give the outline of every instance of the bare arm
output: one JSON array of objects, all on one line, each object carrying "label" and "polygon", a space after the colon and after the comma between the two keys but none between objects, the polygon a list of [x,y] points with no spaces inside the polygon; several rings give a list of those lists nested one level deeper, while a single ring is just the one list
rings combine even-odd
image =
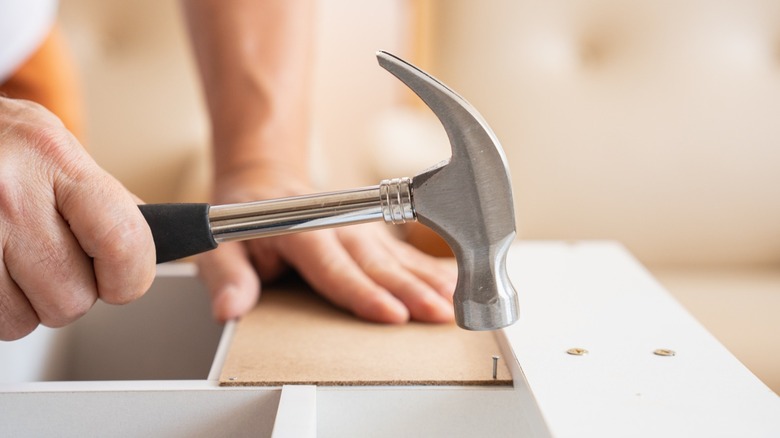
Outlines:
[{"label": "bare arm", "polygon": [[309,176],[306,167],[309,117],[310,75],[312,65],[313,1],[202,0],[185,0],[186,14],[212,121],[216,181],[248,166],[273,172],[280,172],[307,181]]},{"label": "bare arm", "polygon": [[[214,201],[219,203],[247,201],[308,193],[312,191],[308,174],[309,103],[312,52],[313,2],[288,0],[185,0],[186,13],[206,93],[212,124],[215,164]],[[453,320],[451,301],[456,275],[452,266],[440,263],[392,237],[382,224],[332,229],[235,243],[222,243],[218,249],[199,257],[200,272],[212,295],[214,316],[221,321],[245,314],[255,303],[260,289],[260,282],[275,278],[288,266],[297,269],[313,288],[336,304],[364,318],[381,322],[399,323],[412,319],[437,322]]]}]

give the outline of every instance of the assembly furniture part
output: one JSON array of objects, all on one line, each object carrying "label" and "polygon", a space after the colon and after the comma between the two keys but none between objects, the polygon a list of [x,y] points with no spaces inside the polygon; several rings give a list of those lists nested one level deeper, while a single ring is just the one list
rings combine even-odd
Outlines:
[{"label": "assembly furniture part", "polygon": [[272,438],[317,438],[317,387],[312,385],[283,385],[272,434]]},{"label": "assembly furniture part", "polygon": [[[479,436],[504,437],[533,437],[529,414],[517,408],[517,394],[512,387],[421,387],[311,387],[304,386],[224,388],[205,381],[112,382],[49,382],[18,390],[0,391],[0,418],[3,436],[77,438],[94,436],[195,438],[224,436],[277,438],[336,437],[360,437],[393,438],[402,436],[465,437]],[[311,433],[313,426],[317,435]]]},{"label": "assembly furniture part", "polygon": [[609,242],[557,243],[539,242],[516,245],[511,252],[508,267],[514,279],[522,279],[524,293],[519,297],[525,313],[516,325],[502,330],[523,371],[514,374],[516,387],[521,374],[527,383],[552,435],[556,437],[583,437],[734,436],[773,437],[780,429],[780,398],[762,383],[675,301],[622,246]]},{"label": "assembly furniture part", "polygon": [[[269,436],[299,429],[285,419],[293,415],[309,423],[316,417],[317,437],[481,436],[500,437],[658,437],[725,436],[776,437],[780,426],[780,399],[684,311],[620,245],[600,242],[571,244],[540,242],[517,244],[509,251],[508,268],[512,277],[523,281],[522,304],[527,311],[516,326],[490,333],[454,332],[496,336],[501,352],[488,351],[477,358],[484,378],[491,380],[491,355],[498,355],[511,374],[512,385],[478,386],[316,386],[316,394],[306,393],[304,403],[286,403],[300,386],[220,386],[215,376],[224,370],[220,353],[232,349],[230,331],[223,332],[219,348],[194,329],[211,333],[207,294],[190,264],[161,264],[151,293],[120,310],[133,314],[133,318],[101,318],[104,324],[60,336],[61,331],[42,327],[20,341],[0,345],[0,436],[155,436],[178,437],[221,436]],[[38,368],[28,365],[67,351],[87,332],[105,336],[104,340],[90,338],[92,368],[125,367],[128,374],[102,371],[118,381],[45,381],[50,363]],[[204,341],[215,356],[209,379],[186,377],[137,379],[134,369],[166,353],[176,356],[157,364],[176,371],[182,358],[189,360]],[[73,379],[71,365],[64,361],[59,380]],[[146,327],[169,312],[168,327]],[[136,335],[118,342],[113,330]],[[571,348],[588,349],[587,355],[566,354]],[[157,375],[168,376],[172,370],[157,370]],[[28,367],[8,367],[17,360]],[[198,366],[206,376],[208,363]]]},{"label": "assembly furniture part", "polygon": [[455,324],[428,324],[412,322],[404,325],[384,325],[364,321],[333,306],[302,283],[273,285],[264,289],[257,307],[237,322],[234,335],[226,355],[219,382],[226,386],[330,385],[347,386],[383,385],[391,386],[408,385],[445,385],[491,386],[512,385],[512,378],[504,361],[497,362],[494,380],[491,358],[502,353],[493,332],[476,332],[460,330]]},{"label": "assembly furniture part", "polygon": [[52,382],[51,386],[63,386],[54,390],[41,389],[29,391],[0,394],[0,419],[2,423],[2,437],[37,437],[79,438],[84,437],[189,437],[200,438],[246,436],[271,436],[279,397],[279,391],[255,391],[239,388],[235,391],[219,391],[200,382],[175,381],[158,383],[137,382],[83,382],[64,385]]}]

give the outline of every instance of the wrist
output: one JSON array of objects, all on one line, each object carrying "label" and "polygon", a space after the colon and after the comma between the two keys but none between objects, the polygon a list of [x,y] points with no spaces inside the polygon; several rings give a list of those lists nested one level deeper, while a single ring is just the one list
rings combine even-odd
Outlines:
[{"label": "wrist", "polygon": [[217,173],[215,170],[212,197],[212,202],[219,204],[247,202],[308,194],[313,191],[309,176],[302,172],[298,163],[287,163],[282,160],[261,160],[246,162],[223,168]]}]

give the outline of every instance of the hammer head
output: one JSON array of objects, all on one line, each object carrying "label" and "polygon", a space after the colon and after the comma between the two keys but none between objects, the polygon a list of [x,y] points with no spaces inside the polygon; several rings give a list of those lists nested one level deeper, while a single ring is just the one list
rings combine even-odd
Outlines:
[{"label": "hammer head", "polygon": [[412,181],[412,200],[418,220],[435,231],[447,241],[456,256],[458,267],[458,280],[454,297],[456,320],[460,327],[471,330],[490,330],[502,328],[516,322],[518,315],[517,294],[506,272],[506,255],[516,233],[511,185],[506,159],[498,139],[478,112],[464,99],[431,76],[389,53],[379,51],[377,55],[380,65],[402,81],[426,103],[441,121],[448,136],[452,151],[451,158],[415,176]]}]

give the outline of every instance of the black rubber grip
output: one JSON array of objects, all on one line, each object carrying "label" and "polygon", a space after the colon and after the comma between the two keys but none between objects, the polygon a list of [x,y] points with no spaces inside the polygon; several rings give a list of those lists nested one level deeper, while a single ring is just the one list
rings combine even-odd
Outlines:
[{"label": "black rubber grip", "polygon": [[173,204],[152,204],[138,205],[151,229],[156,248],[157,264],[178,259],[214,249],[218,245],[211,232],[208,215],[209,209],[209,204],[193,203],[177,203]]}]

